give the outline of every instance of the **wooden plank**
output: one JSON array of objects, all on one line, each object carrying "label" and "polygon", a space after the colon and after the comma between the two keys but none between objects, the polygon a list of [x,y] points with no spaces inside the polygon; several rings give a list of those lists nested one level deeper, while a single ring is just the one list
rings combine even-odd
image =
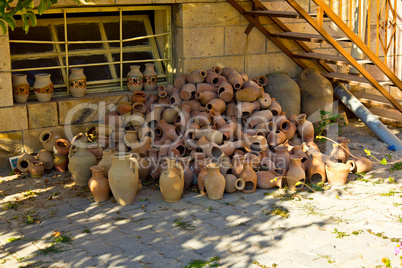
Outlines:
[{"label": "wooden plank", "polygon": [[295,12],[288,11],[284,11],[266,10],[260,10],[256,11],[246,11],[245,14],[255,16],[277,17],[287,18],[291,18],[302,19],[302,18],[299,13]]},{"label": "wooden plank", "polygon": [[379,120],[385,124],[391,125],[397,127],[402,127],[402,114],[398,111],[395,109],[383,109],[375,108],[369,107],[371,108],[368,108],[371,113],[376,116]]},{"label": "wooden plank", "polygon": [[[299,58],[308,60],[312,60],[320,62],[325,62],[338,65],[342,65],[349,64],[349,62],[342,56],[335,55],[329,54],[317,53],[313,53],[309,52],[311,53],[300,53],[295,55],[296,58]],[[372,64],[372,62],[367,60],[356,60],[361,64]]]},{"label": "wooden plank", "polygon": [[[308,42],[322,43],[327,41],[320,35],[318,34],[311,34],[296,32],[285,32],[281,33],[276,33],[271,35],[277,38],[303,41]],[[342,37],[333,37],[338,41],[350,41],[348,38]]]},{"label": "wooden plank", "polygon": [[[353,75],[348,75],[350,74],[331,72],[333,73],[323,73],[322,75],[330,80],[335,81],[333,82],[338,82],[350,84],[360,84],[371,85],[371,82],[367,79],[365,77]],[[387,81],[380,81],[376,82],[383,86],[388,85],[393,82]]]},{"label": "wooden plank", "polygon": [[[394,109],[393,105],[383,96],[379,95],[371,94],[364,92],[352,92],[355,97],[359,99],[359,101],[363,103],[366,107],[372,107]],[[402,100],[398,99],[396,99],[398,102],[402,104]]]}]

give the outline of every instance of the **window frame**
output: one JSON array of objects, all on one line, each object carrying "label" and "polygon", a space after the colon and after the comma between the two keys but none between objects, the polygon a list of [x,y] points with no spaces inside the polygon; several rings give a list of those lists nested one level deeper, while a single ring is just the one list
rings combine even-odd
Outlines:
[{"label": "window frame", "polygon": [[[69,82],[68,84],[69,69],[78,67],[83,68],[93,66],[114,65],[110,68],[111,72],[115,70],[116,78],[106,80],[92,81],[88,81],[88,93],[103,92],[126,90],[126,74],[123,73],[123,64],[155,63],[158,76],[158,80],[165,79],[168,83],[172,83],[173,79],[172,52],[172,36],[171,13],[171,7],[167,5],[161,6],[133,6],[127,7],[123,6],[109,7],[88,7],[49,9],[45,14],[59,14],[63,16],[63,22],[57,24],[64,25],[64,41],[55,40],[51,41],[25,40],[15,40],[9,39],[9,43],[21,43],[52,44],[55,48],[54,52],[50,52],[58,55],[60,65],[56,66],[18,69],[11,69],[11,73],[29,71],[41,71],[45,72],[50,69],[60,69],[65,84],[59,84],[57,88],[66,88],[66,91],[56,93],[56,95],[69,95]],[[98,41],[69,41],[67,31],[68,23],[79,19],[66,17],[70,13],[95,13],[98,12],[118,12],[119,32],[119,40],[110,40],[102,38]],[[108,62],[99,63],[79,64],[71,65],[69,62],[69,54],[74,54],[74,52],[69,53],[68,44],[102,43],[107,45],[98,51],[106,51],[111,55],[116,52],[120,54],[119,60],[114,60],[105,53]],[[155,31],[161,32],[149,34],[149,30],[153,31],[147,15],[132,15],[138,18],[142,18],[147,30],[147,35],[124,39],[122,38],[123,24],[124,18],[131,15],[123,15],[124,11],[154,11],[154,17]],[[124,60],[123,53],[134,52],[152,52],[154,59],[134,60]],[[148,39],[150,44],[141,49],[137,50],[134,48],[143,46],[134,46],[128,49],[123,47],[124,42],[136,41],[141,39]],[[111,49],[107,46],[111,43],[120,43],[119,47]],[[120,74],[118,74],[114,66],[120,64]],[[99,18],[89,18],[94,21],[99,20]],[[60,57],[65,57],[64,62],[60,60]],[[64,51],[60,50],[60,46],[64,46]],[[39,17],[38,26],[42,22]],[[45,18],[42,21],[50,20],[54,20]],[[18,59],[20,56],[10,57]],[[165,70],[164,74],[162,71],[163,67]],[[38,10],[33,10],[36,14]],[[152,50],[146,49],[144,48],[152,48]],[[96,52],[94,55],[100,54]]]}]

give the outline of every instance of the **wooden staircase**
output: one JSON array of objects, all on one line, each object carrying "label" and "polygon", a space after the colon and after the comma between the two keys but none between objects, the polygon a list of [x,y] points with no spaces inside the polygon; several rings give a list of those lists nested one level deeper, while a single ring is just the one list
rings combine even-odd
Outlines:
[{"label": "wooden staircase", "polygon": [[[383,86],[393,86],[399,88],[402,92],[402,82],[364,43],[322,0],[312,0],[317,6],[317,14],[311,14],[306,11],[294,0],[285,0],[295,11],[284,11],[270,10],[258,0],[250,0],[252,3],[252,10],[247,11],[235,0],[226,0],[250,22],[245,32],[248,35],[254,26],[287,55],[291,59],[299,66],[304,69],[309,68],[305,61],[314,62],[326,78],[334,82],[370,86],[378,90],[383,96],[359,92],[355,94],[357,98],[385,123],[391,124],[397,126],[402,126],[402,101],[394,98]],[[316,34],[293,32],[280,20],[280,18],[304,20],[310,24],[317,32]],[[337,50],[339,55],[316,53],[305,43],[327,43]],[[350,54],[342,45],[343,42],[352,42],[364,53],[365,59],[361,60],[354,59]],[[333,22],[343,32],[345,36],[339,37],[333,37],[323,28],[324,18]],[[389,79],[386,81],[378,81],[366,70],[365,65],[377,65],[378,69]],[[345,73],[340,73],[333,70],[328,64],[343,65],[347,64],[354,68],[358,71],[358,75]],[[260,17],[268,17],[283,32],[275,33],[271,33],[259,20]],[[294,54],[290,48],[285,45],[284,39],[291,40],[297,44],[304,52],[302,53]]]}]

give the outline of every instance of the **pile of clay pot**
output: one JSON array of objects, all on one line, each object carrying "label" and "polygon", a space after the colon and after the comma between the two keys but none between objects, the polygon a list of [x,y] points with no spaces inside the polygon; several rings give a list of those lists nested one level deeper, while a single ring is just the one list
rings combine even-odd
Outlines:
[{"label": "pile of clay pot", "polygon": [[[209,70],[196,70],[188,74],[181,74],[176,77],[173,84],[158,86],[158,92],[154,94],[138,91],[134,92],[130,102],[120,102],[114,111],[109,112],[98,125],[88,128],[85,134],[79,134],[71,142],[69,161],[69,170],[76,185],[81,186],[89,185],[96,202],[108,201],[110,190],[120,205],[132,204],[136,194],[141,188],[141,182],[159,183],[163,199],[168,202],[179,202],[184,189],[197,185],[201,195],[207,195],[211,199],[222,199],[224,192],[231,193],[239,190],[245,193],[254,193],[257,187],[265,189],[287,186],[292,191],[308,182],[328,182],[334,185],[341,185],[345,183],[350,171],[364,172],[371,168],[371,163],[366,157],[348,161],[349,153],[347,146],[348,139],[340,137],[340,146],[335,146],[330,156],[322,155],[314,141],[314,128],[312,123],[307,120],[305,114],[286,116],[282,111],[281,105],[263,90],[268,82],[266,75],[251,79],[245,74],[228,67],[222,68],[214,67]],[[58,152],[57,145],[60,140],[56,140],[52,149]],[[72,146],[79,150],[71,150]]]}]

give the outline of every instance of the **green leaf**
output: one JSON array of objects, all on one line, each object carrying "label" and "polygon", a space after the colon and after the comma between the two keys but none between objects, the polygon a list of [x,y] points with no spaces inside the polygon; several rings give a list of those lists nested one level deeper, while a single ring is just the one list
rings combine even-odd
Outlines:
[{"label": "green leaf", "polygon": [[3,15],[5,11],[6,3],[4,1],[0,1],[0,14]]},{"label": "green leaf", "polygon": [[321,115],[326,115],[328,113],[324,110],[321,110],[319,111]]},{"label": "green leaf", "polygon": [[364,149],[364,150],[368,157],[369,156],[371,155],[371,151],[370,151],[366,149]]},{"label": "green leaf", "polygon": [[25,34],[27,34],[29,30],[29,27],[28,16],[24,14],[21,15],[21,16],[23,23],[23,29],[25,32]]},{"label": "green leaf", "polygon": [[12,16],[10,17],[7,15],[3,15],[5,16],[0,16],[1,21],[2,20],[9,25],[12,30],[14,30],[14,29],[16,25],[16,23],[13,17]]},{"label": "green leaf", "polygon": [[51,6],[51,2],[48,0],[41,0],[39,5],[38,7],[38,11],[39,15],[41,15]]},{"label": "green leaf", "polygon": [[2,33],[5,34],[7,33],[7,27],[5,23],[3,22],[5,21],[0,20],[0,26],[2,30]]},{"label": "green leaf", "polygon": [[383,158],[380,163],[383,165],[387,165],[387,160],[384,158]]},{"label": "green leaf", "polygon": [[37,22],[37,19],[35,14],[33,13],[35,12],[29,11],[26,12],[31,22],[32,27],[33,26],[36,26]]}]

